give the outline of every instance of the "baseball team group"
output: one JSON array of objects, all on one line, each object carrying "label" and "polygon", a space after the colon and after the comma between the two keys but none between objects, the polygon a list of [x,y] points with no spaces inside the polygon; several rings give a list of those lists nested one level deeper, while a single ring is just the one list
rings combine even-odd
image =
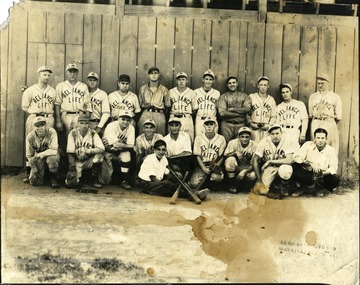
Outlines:
[{"label": "baseball team group", "polygon": [[[320,197],[330,194],[340,183],[337,173],[339,142],[338,124],[342,116],[342,102],[340,96],[330,90],[330,77],[324,73],[319,73],[316,78],[317,91],[309,96],[307,109],[303,102],[292,98],[293,88],[290,83],[281,83],[278,88],[283,100],[279,105],[269,93],[270,79],[263,75],[257,79],[257,92],[249,95],[239,91],[239,82],[236,76],[229,76],[225,81],[227,92],[222,94],[212,86],[216,77],[210,69],[202,75],[203,86],[193,90],[188,87],[188,75],[184,72],[176,73],[176,87],[169,89],[160,84],[160,71],[158,67],[148,68],[148,83],[140,87],[137,95],[130,91],[131,80],[129,75],[121,74],[114,86],[115,91],[109,94],[99,88],[99,75],[93,71],[88,74],[86,84],[78,80],[79,69],[74,62],[66,66],[66,80],[58,84],[55,89],[48,84],[52,71],[48,66],[42,66],[37,69],[38,82],[23,91],[22,108],[28,115],[26,122],[26,158],[27,174],[23,182],[37,187],[48,181],[54,189],[64,184],[71,188],[77,188],[89,182],[96,188],[101,188],[111,183],[126,189],[136,188],[145,193],[156,195],[172,196],[176,190],[184,197],[188,197],[189,191],[183,190],[184,186],[200,199],[204,200],[211,190],[221,188],[233,193],[250,192],[276,199],[281,199],[288,196],[315,195]],[[308,126],[311,139],[306,141]]]}]

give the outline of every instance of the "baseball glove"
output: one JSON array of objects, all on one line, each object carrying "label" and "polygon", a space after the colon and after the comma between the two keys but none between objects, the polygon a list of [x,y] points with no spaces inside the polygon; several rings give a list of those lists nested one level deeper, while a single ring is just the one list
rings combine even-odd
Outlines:
[{"label": "baseball glove", "polygon": [[78,149],[77,154],[77,158],[81,161],[82,161],[86,160],[87,156],[85,152],[85,147],[80,147],[82,148]]},{"label": "baseball glove", "polygon": [[67,187],[72,187],[78,185],[78,181],[76,169],[72,167],[69,167],[69,170],[67,174],[65,182]]},{"label": "baseball glove", "polygon": [[252,192],[257,195],[266,195],[269,191],[269,187],[266,185],[260,182],[256,182],[256,183],[252,189],[251,192]]}]

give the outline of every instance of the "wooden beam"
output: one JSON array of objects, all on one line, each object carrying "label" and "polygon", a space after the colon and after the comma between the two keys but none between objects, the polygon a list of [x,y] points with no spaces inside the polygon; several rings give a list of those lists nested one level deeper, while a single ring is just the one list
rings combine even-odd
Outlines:
[{"label": "wooden beam", "polygon": [[266,22],[267,6],[267,0],[258,0],[258,22],[264,23]]},{"label": "wooden beam", "polygon": [[115,14],[119,16],[120,17],[124,16],[125,12],[125,0],[114,0],[116,1],[115,4]]}]

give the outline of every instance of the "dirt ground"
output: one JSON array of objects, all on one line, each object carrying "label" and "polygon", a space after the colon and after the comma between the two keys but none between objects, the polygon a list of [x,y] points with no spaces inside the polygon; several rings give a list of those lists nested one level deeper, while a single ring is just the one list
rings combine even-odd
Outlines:
[{"label": "dirt ground", "polygon": [[176,205],[169,205],[169,198],[152,196],[111,186],[104,187],[97,193],[82,193],[72,189],[61,188],[55,190],[47,186],[35,187],[22,183],[22,175],[12,176],[8,175],[1,178],[2,265],[1,278],[3,283],[29,282],[82,283],[125,283],[129,282],[144,283],[176,283],[199,282],[207,283],[230,282],[317,282],[349,285],[358,284],[358,270],[359,194],[358,189],[342,189],[340,196],[334,194],[324,198],[306,197],[273,200],[265,197],[242,193],[234,195],[226,192],[213,192],[201,205],[179,198]]}]

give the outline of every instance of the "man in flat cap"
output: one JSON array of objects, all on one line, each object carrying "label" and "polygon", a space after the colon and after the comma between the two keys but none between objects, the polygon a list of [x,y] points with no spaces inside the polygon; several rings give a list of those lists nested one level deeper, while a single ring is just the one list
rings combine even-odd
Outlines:
[{"label": "man in flat cap", "polygon": [[342,118],[342,101],[339,95],[331,91],[329,85],[330,79],[329,75],[324,73],[317,74],[317,92],[310,95],[309,100],[309,116],[312,120],[311,121],[311,139],[314,140],[314,132],[317,128],[321,128],[325,129],[328,133],[328,138],[327,144],[335,148],[337,154],[339,150],[339,139],[338,124]]}]

